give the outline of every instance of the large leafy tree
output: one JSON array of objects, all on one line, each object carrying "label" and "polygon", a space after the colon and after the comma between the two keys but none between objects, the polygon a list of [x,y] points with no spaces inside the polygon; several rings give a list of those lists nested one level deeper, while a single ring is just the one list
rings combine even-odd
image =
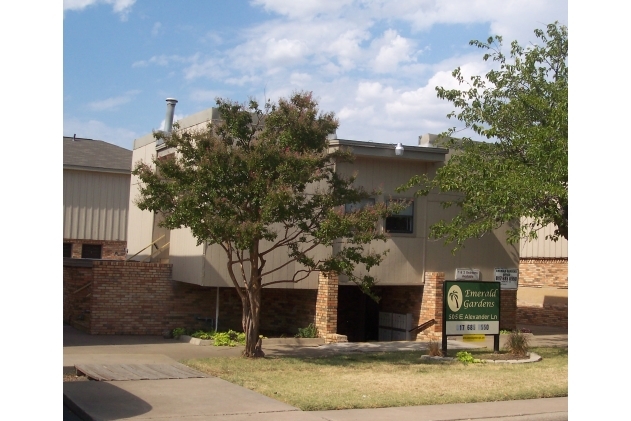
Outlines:
[{"label": "large leafy tree", "polygon": [[[263,356],[259,339],[259,322],[262,306],[260,290],[264,287],[285,282],[294,283],[304,279],[313,271],[343,274],[368,292],[375,280],[368,274],[371,267],[380,263],[384,255],[366,251],[363,247],[375,240],[386,240],[375,228],[377,221],[388,213],[382,204],[352,213],[344,213],[344,204],[357,203],[370,194],[353,186],[354,179],[344,179],[335,172],[334,163],[353,159],[350,154],[339,150],[332,152],[328,149],[327,134],[335,132],[338,123],[333,113],[321,113],[311,94],[300,92],[273,104],[268,101],[262,109],[254,100],[245,105],[218,98],[217,103],[223,121],[197,131],[175,129],[171,135],[156,133],[174,153],[154,160],[155,170],[146,163],[139,163],[132,172],[141,180],[140,194],[136,202],[138,208],[159,212],[163,215],[161,225],[170,229],[188,227],[199,243],[218,244],[228,257],[227,271],[242,301],[242,324],[246,336],[245,357]],[[287,279],[271,278],[273,274],[293,263],[299,264],[300,269]],[[274,267],[270,254],[281,250],[286,257]]]},{"label": "large leafy tree", "polygon": [[453,219],[439,222],[431,227],[431,235],[454,244],[454,251],[462,247],[465,240],[479,237],[503,225],[507,227],[508,241],[515,242],[524,237],[536,238],[538,229],[549,224],[557,227],[550,239],[557,241],[559,237],[568,238],[568,35],[566,27],[555,23],[547,26],[546,31],[538,29],[534,31],[539,43],[522,48],[515,40],[511,45],[509,58],[502,53],[502,36],[491,37],[485,42],[473,41],[469,43],[485,51],[483,61],[493,61],[494,69],[482,76],[474,76],[467,80],[459,67],[452,72],[463,89],[436,88],[438,97],[451,102],[457,109],[447,116],[455,118],[482,137],[487,138],[489,142],[478,142],[466,137],[456,139],[456,126],[441,134],[444,144],[452,148],[453,152],[448,162],[436,172],[435,176],[418,175],[399,190],[420,187],[416,194],[425,195],[432,191],[458,194],[456,199],[443,201],[443,207],[457,206],[459,211]]}]

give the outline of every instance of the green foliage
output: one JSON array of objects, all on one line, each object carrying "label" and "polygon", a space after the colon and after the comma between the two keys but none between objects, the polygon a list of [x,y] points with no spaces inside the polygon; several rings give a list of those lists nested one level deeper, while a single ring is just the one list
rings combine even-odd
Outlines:
[{"label": "green foliage", "polygon": [[[160,225],[169,229],[189,228],[198,245],[219,245],[228,259],[227,271],[243,303],[243,328],[247,335],[246,355],[255,356],[254,343],[257,339],[261,301],[261,288],[279,283],[296,283],[307,278],[312,271],[333,272],[344,275],[369,294],[375,281],[368,271],[381,262],[385,254],[369,250],[367,246],[376,240],[386,241],[385,235],[377,231],[376,224],[380,219],[397,210],[380,204],[352,213],[344,213],[344,205],[368,198],[372,194],[352,185],[355,178],[344,178],[335,171],[335,163],[352,161],[351,153],[341,150],[329,151],[327,135],[336,131],[338,122],[333,113],[321,113],[311,93],[301,92],[274,104],[268,101],[262,109],[256,101],[242,104],[222,99],[216,99],[222,121],[210,123],[202,130],[180,130],[177,125],[171,134],[155,133],[173,153],[153,161],[154,168],[148,163],[138,163],[132,172],[140,179],[140,193],[135,202],[139,209],[161,213]],[[301,268],[286,278],[269,279],[290,265]],[[284,253],[282,261],[270,258],[272,253]]]},{"label": "green foliage", "polygon": [[172,332],[173,337],[174,339],[178,339],[180,336],[188,334],[187,333],[187,329],[183,328],[174,328]]},{"label": "green foliage", "polygon": [[201,330],[200,330],[193,332],[191,335],[191,337],[200,339],[205,340],[209,340],[214,339],[215,333],[213,332],[208,332]]},{"label": "green foliage", "polygon": [[245,332],[238,333],[232,330],[227,331],[229,332],[219,332],[215,333],[213,338],[215,346],[228,346],[233,347],[239,345],[244,345],[246,341]]},{"label": "green foliage", "polygon": [[456,356],[457,360],[466,364],[475,362],[473,357],[469,352],[465,351],[459,351]]},{"label": "green foliage", "polygon": [[528,337],[518,330],[513,330],[509,335],[506,342],[504,347],[513,355],[518,356],[527,356],[529,349],[529,344]]},{"label": "green foliage", "polygon": [[456,359],[461,362],[465,364],[474,363],[482,363],[483,361],[479,359],[474,358],[471,353],[470,353],[466,351],[459,351],[456,355]]},{"label": "green foliage", "polygon": [[298,333],[294,336],[297,338],[317,338],[318,336],[318,332],[316,326],[312,323],[307,326],[308,327],[302,328],[298,328]]},{"label": "green foliage", "polygon": [[440,135],[445,146],[452,148],[453,153],[446,165],[438,169],[433,179],[425,175],[415,176],[406,185],[399,187],[399,191],[419,186],[418,195],[426,195],[433,191],[452,194],[454,198],[443,202],[443,207],[457,206],[460,212],[450,221],[441,221],[431,227],[431,236],[454,244],[453,252],[462,247],[466,239],[479,237],[506,224],[509,243],[524,237],[536,239],[538,228],[554,223],[556,231],[549,239],[568,238],[568,28],[555,23],[547,26],[547,31],[538,29],[534,31],[540,43],[526,48],[512,42],[509,59],[501,52],[502,36],[491,37],[485,42],[472,40],[470,44],[486,51],[482,60],[491,62],[495,68],[483,76],[473,76],[467,82],[459,67],[452,73],[460,85],[465,85],[465,90],[436,87],[438,97],[452,103],[457,108],[447,116],[456,119],[490,142],[476,142],[466,137],[458,140],[451,137],[457,130],[455,126]]}]

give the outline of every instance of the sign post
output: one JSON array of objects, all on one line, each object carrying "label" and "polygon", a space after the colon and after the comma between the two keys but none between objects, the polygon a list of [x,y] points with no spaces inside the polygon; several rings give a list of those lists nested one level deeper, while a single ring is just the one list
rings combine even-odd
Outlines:
[{"label": "sign post", "polygon": [[500,294],[501,282],[444,281],[443,290],[442,351],[445,356],[447,352],[447,337],[474,334],[494,335],[494,351],[499,352],[500,300]]}]

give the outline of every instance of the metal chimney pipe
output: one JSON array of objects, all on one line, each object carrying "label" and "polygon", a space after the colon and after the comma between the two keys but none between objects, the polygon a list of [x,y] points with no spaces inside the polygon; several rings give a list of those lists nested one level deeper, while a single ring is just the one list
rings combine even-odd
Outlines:
[{"label": "metal chimney pipe", "polygon": [[165,125],[164,132],[169,133],[171,133],[173,124],[174,114],[175,105],[177,104],[178,100],[174,98],[167,98],[166,100],[167,104],[165,121]]}]

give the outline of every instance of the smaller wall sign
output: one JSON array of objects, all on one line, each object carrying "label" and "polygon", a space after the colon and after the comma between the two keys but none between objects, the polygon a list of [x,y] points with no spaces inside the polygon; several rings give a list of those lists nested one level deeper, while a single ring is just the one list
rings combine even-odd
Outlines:
[{"label": "smaller wall sign", "polygon": [[495,268],[495,281],[501,283],[501,290],[518,290],[518,282],[519,274],[517,268]]},{"label": "smaller wall sign", "polygon": [[480,279],[480,271],[479,269],[475,269],[457,268],[456,271],[455,276],[455,280],[460,280],[479,281]]}]

